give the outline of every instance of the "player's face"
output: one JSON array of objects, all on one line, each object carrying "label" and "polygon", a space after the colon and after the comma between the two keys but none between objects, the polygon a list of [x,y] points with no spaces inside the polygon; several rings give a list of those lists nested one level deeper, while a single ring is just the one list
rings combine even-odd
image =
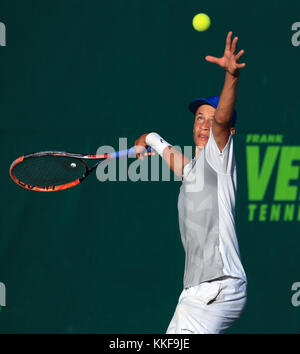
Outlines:
[{"label": "player's face", "polygon": [[207,143],[209,138],[210,130],[212,127],[212,122],[214,118],[216,109],[214,107],[205,104],[200,106],[197,110],[195,114],[194,127],[193,133],[194,135],[194,141],[196,146],[204,147]]}]

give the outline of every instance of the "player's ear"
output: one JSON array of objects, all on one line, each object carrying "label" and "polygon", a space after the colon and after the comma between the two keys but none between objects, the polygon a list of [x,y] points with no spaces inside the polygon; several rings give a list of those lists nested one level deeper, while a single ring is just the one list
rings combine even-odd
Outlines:
[{"label": "player's ear", "polygon": [[231,129],[231,135],[235,135],[235,128],[233,126]]}]

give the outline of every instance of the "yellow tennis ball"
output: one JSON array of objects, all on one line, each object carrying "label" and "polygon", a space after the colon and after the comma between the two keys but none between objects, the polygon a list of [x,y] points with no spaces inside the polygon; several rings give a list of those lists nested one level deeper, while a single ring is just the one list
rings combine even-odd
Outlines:
[{"label": "yellow tennis ball", "polygon": [[201,32],[207,30],[210,26],[211,21],[210,20],[209,16],[203,13],[198,13],[200,14],[195,15],[192,22],[193,24],[194,29]]}]

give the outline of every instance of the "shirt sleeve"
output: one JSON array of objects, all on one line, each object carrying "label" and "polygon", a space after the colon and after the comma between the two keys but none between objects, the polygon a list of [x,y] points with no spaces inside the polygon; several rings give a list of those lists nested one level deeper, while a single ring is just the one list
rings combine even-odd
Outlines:
[{"label": "shirt sleeve", "polygon": [[233,137],[234,136],[230,135],[226,145],[221,153],[216,142],[213,135],[212,129],[210,129],[210,134],[209,139],[205,147],[205,155],[206,159],[213,169],[217,172],[223,174],[229,174],[229,175],[234,173],[235,163],[235,159],[233,149]]}]

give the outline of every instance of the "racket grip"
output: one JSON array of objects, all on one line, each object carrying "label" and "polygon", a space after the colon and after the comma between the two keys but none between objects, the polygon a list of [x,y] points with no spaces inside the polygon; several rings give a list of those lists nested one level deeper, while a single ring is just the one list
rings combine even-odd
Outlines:
[{"label": "racket grip", "polygon": [[[113,159],[123,158],[126,157],[136,157],[136,150],[135,146],[128,149],[127,149],[115,152],[110,154],[110,158]],[[147,151],[149,154],[152,150],[151,147],[147,147]]]}]

